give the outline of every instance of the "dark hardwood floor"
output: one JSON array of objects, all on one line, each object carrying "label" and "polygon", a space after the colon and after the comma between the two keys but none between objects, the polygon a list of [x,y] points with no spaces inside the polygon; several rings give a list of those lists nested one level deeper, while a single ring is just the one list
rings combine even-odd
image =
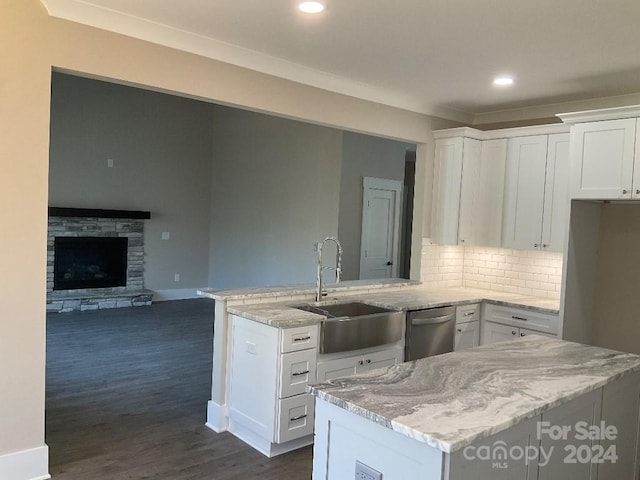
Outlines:
[{"label": "dark hardwood floor", "polygon": [[228,433],[217,434],[204,426],[206,405],[210,397],[213,317],[213,301],[198,299],[158,303],[144,307],[48,315],[47,320],[46,441],[50,449],[50,472],[55,480],[124,479],[265,479],[308,480],[311,476],[311,447],[270,459],[265,457]]}]

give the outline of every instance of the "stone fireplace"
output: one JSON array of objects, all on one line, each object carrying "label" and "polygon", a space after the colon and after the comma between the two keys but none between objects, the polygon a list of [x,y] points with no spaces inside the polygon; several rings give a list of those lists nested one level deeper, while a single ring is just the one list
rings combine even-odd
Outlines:
[{"label": "stone fireplace", "polygon": [[153,292],[144,289],[144,220],[150,218],[150,212],[111,210],[55,208],[50,206],[49,213],[47,248],[47,311],[56,312],[151,305]]}]

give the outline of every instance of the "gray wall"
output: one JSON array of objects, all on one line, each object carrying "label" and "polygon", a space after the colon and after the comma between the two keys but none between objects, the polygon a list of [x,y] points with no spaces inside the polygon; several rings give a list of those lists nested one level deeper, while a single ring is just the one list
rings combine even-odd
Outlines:
[{"label": "gray wall", "polygon": [[[56,206],[140,210],[152,211],[152,219],[145,222],[146,287],[154,290],[175,289],[206,286],[208,273],[211,159],[212,155],[211,133],[213,122],[212,108],[209,104],[134,88],[54,73],[52,81],[50,160],[49,181],[49,205]],[[162,231],[169,231],[171,236],[169,241],[160,240]],[[107,158],[114,159],[114,168],[107,168]],[[174,273],[181,273],[181,282],[174,282]]]},{"label": "gray wall", "polygon": [[399,142],[361,134],[345,132],[343,140],[338,232],[338,236],[345,251],[343,262],[343,273],[345,281],[359,278],[362,217],[363,177],[371,177],[403,181],[404,177],[405,159],[406,151],[409,145]]},{"label": "gray wall", "polygon": [[314,282],[316,274],[316,256],[312,245],[326,236],[337,235],[338,225],[342,132],[338,130],[230,108],[215,107],[213,138],[215,164],[212,174],[211,240],[209,286],[216,288],[224,288],[309,282]]},{"label": "gray wall", "polygon": [[[345,247],[344,270],[346,280],[358,278],[362,200],[362,176],[403,180],[406,144],[340,130],[63,74],[54,74],[52,84],[49,204],[53,206],[149,210],[153,218],[145,223],[145,287],[170,295],[171,289],[226,288],[309,282],[315,282],[317,256],[312,245],[328,236],[339,236]],[[327,263],[332,262],[335,249],[326,250]],[[170,231],[170,241],[160,240],[163,231]],[[107,158],[114,159],[114,168],[107,168]],[[174,282],[174,273],[180,273],[181,282]]]}]

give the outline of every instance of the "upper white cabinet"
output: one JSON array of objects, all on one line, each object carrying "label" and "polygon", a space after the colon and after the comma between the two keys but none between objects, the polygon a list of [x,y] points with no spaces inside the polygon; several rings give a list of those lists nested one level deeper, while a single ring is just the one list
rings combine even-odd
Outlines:
[{"label": "upper white cabinet", "polygon": [[506,139],[496,139],[480,140],[475,137],[483,133],[466,127],[434,132],[436,137],[434,179],[432,238],[435,243],[454,245],[477,245],[499,247],[500,243],[502,201],[506,155]]},{"label": "upper white cabinet", "polygon": [[503,236],[502,247],[531,250],[536,249],[548,251],[562,251],[569,199],[568,195],[569,167],[569,134],[561,133],[548,135],[536,135],[510,138],[508,148],[504,203]]},{"label": "upper white cabinet", "polygon": [[638,135],[636,118],[623,119],[593,122],[574,125],[571,130],[572,153],[571,172],[571,197],[578,199],[623,199],[640,198],[640,150],[635,147]]}]

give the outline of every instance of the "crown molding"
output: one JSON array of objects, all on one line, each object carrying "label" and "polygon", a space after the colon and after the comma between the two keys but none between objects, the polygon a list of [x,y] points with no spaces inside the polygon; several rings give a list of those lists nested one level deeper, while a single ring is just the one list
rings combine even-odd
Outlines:
[{"label": "crown molding", "polygon": [[623,107],[575,112],[558,114],[557,115],[565,123],[570,123],[568,124],[597,121],[640,117],[640,105],[632,105]]},{"label": "crown molding", "polygon": [[526,136],[555,134],[560,133],[569,133],[571,126],[561,123],[555,123],[557,124],[539,125],[532,126],[489,130],[480,130],[469,127],[459,127],[434,131],[433,135],[435,139],[458,137],[463,137],[478,140],[486,140],[503,139]]}]

